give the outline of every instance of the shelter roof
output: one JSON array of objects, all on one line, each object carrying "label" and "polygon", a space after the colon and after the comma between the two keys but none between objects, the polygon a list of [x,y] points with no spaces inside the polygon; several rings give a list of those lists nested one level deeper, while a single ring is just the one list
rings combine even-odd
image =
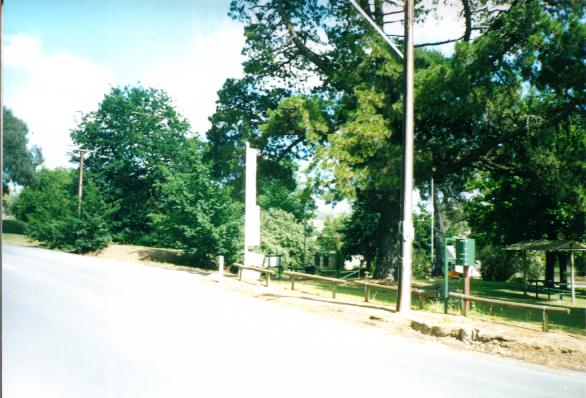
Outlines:
[{"label": "shelter roof", "polygon": [[568,240],[534,240],[532,241],[526,241],[520,242],[507,246],[504,250],[514,250],[521,251],[525,250],[546,251],[586,251],[586,244],[574,241]]}]

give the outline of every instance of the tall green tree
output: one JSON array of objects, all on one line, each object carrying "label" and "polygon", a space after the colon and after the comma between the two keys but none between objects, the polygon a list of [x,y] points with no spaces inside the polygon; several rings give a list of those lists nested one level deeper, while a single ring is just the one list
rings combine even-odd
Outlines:
[{"label": "tall green tree", "polygon": [[307,210],[312,208],[310,197],[303,200],[300,195],[301,190],[297,182],[297,175],[299,168],[296,162],[307,154],[301,148],[291,144],[286,137],[278,136],[272,137],[262,132],[262,126],[268,119],[268,113],[277,106],[279,102],[289,94],[288,90],[273,87],[265,88],[248,76],[240,80],[228,79],[218,94],[218,99],[215,113],[210,117],[211,127],[206,134],[209,143],[205,160],[211,164],[213,177],[220,182],[228,185],[232,188],[233,198],[238,201],[244,201],[244,150],[246,141],[253,147],[260,149],[261,155],[257,160],[259,201],[262,209],[278,208],[294,214],[298,219],[302,218],[304,205]]},{"label": "tall green tree", "polygon": [[188,122],[177,113],[170,98],[164,91],[137,86],[137,87],[114,87],[104,98],[96,111],[84,115],[80,124],[71,133],[73,142],[83,148],[90,151],[85,161],[86,168],[94,177],[97,185],[109,203],[119,203],[119,209],[112,214],[112,232],[116,240],[129,243],[149,243],[149,237],[152,231],[148,215],[153,212],[161,195],[161,185],[180,162],[186,158],[185,153],[189,151],[188,136],[190,129]]},{"label": "tall green tree", "polygon": [[43,159],[41,151],[38,147],[32,146],[29,150],[28,143],[28,128],[24,121],[14,116],[10,109],[3,107],[3,177],[4,191],[8,193],[8,184],[12,183],[24,186],[32,184],[35,180],[37,168],[43,163]]},{"label": "tall green tree", "polygon": [[[245,63],[245,71],[260,81],[278,80],[298,87],[310,78],[320,83],[311,90],[313,95],[283,101],[272,117],[281,121],[292,120],[292,123],[268,122],[268,126],[278,126],[268,135],[288,137],[292,145],[320,145],[315,150],[320,167],[324,170],[322,183],[331,189],[332,196],[354,198],[357,188],[372,195],[373,212],[379,211],[376,276],[385,277],[398,263],[398,226],[400,211],[400,173],[402,65],[383,40],[376,35],[348,2],[323,2],[312,0],[293,2],[271,0],[260,6],[252,0],[234,0],[231,7],[232,16],[244,22],[247,42],[244,52],[249,58]],[[486,30],[483,26],[503,14],[500,10],[483,11],[483,1],[465,1],[458,4],[464,8],[463,37],[453,39],[470,41],[473,29]],[[373,6],[362,0],[361,6],[380,25],[384,24],[385,15],[395,2],[374,2]],[[424,68],[438,61],[430,55],[423,54],[417,68]],[[422,19],[434,9],[418,9],[418,15]],[[303,126],[302,130],[289,128],[277,128],[283,126]],[[321,101],[320,112],[310,111]]]},{"label": "tall green tree", "polygon": [[202,161],[202,148],[193,140],[191,151],[187,154],[182,166],[166,171],[167,175],[158,183],[160,192],[156,207],[149,215],[153,230],[151,238],[160,245],[183,250],[187,254],[195,256],[198,260],[198,266],[211,266],[216,263],[217,256],[223,255],[229,264],[239,259],[243,240],[241,228],[243,219],[242,207],[232,200],[229,189],[211,178],[209,166]]},{"label": "tall green tree", "polygon": [[[299,1],[269,0],[260,5],[254,0],[233,0],[231,10],[232,16],[245,24],[246,46],[244,51],[248,58],[244,65],[246,73],[260,83],[295,86],[294,97],[281,100],[277,109],[270,113],[263,132],[266,136],[286,139],[291,144],[283,148],[285,153],[291,152],[291,145],[311,148],[323,177],[322,182],[337,197],[357,198],[356,190],[371,196],[369,211],[378,213],[378,231],[376,276],[386,276],[398,263],[398,241],[402,101],[402,65],[383,40],[374,33],[348,2],[308,0]],[[444,218],[452,205],[458,206],[463,198],[462,192],[471,188],[468,182],[481,172],[497,168],[500,149],[530,133],[526,123],[527,110],[523,103],[528,87],[564,96],[557,109],[562,113],[580,106],[583,91],[582,78],[570,79],[572,75],[583,71],[583,11],[576,2],[464,0],[418,4],[417,16],[421,21],[445,5],[460,7],[462,11],[462,35],[450,41],[457,42],[454,55],[448,58],[436,52],[421,50],[416,53],[416,182],[421,191],[427,191],[427,182],[434,176],[439,192],[435,214]],[[400,15],[401,5],[391,1],[360,2],[360,6],[381,26],[388,24],[388,15]],[[549,127],[556,125],[557,116],[546,120]],[[553,72],[557,67],[563,71],[557,81]],[[444,230],[438,243],[443,247]],[[438,43],[419,43],[420,47]],[[303,86],[311,77],[312,85]]]},{"label": "tall green tree", "polygon": [[304,232],[304,224],[296,219],[294,215],[278,208],[271,208],[261,212],[261,244],[260,249],[266,255],[280,255],[284,266],[290,266],[297,267],[306,265],[306,259],[314,253],[316,249],[315,240],[310,236],[306,236]]},{"label": "tall green tree", "polygon": [[[522,31],[516,30],[524,39],[507,62],[510,76],[516,77],[524,83],[523,97],[516,105],[509,118],[517,127],[518,134],[509,143],[495,148],[489,157],[481,162],[483,172],[479,175],[476,186],[483,193],[471,206],[473,228],[479,232],[479,238],[489,244],[498,246],[526,239],[586,239],[586,198],[583,181],[586,177],[585,147],[586,143],[586,130],[584,126],[584,101],[586,65],[581,61],[586,55],[586,30],[583,24],[585,9],[575,2],[534,2],[523,3],[525,14],[531,16],[532,23]],[[546,258],[546,279],[553,280],[555,256],[549,253]],[[505,37],[505,43],[494,41],[496,45],[504,45],[513,38]],[[517,27],[518,18],[508,22]],[[512,34],[515,29],[506,29]]]}]

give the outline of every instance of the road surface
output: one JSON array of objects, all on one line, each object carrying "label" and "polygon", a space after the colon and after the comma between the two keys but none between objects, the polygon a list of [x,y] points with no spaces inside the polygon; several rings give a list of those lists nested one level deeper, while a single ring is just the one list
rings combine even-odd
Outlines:
[{"label": "road surface", "polygon": [[586,397],[584,374],[558,372],[480,354],[456,351],[437,344],[390,336],[381,330],[354,325],[229,292],[202,275],[60,253],[41,249],[5,245],[3,249],[2,282],[3,351],[2,355],[3,397],[101,397],[373,397],[378,396],[401,397]]}]

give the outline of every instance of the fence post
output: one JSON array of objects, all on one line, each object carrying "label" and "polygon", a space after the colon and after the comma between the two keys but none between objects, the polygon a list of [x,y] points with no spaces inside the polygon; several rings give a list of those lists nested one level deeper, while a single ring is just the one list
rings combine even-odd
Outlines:
[{"label": "fence post", "polygon": [[424,306],[424,302],[423,295],[421,291],[418,292],[419,304],[419,309],[422,310]]},{"label": "fence post", "polygon": [[547,312],[545,308],[543,308],[542,311],[543,328],[543,332],[547,332],[548,330],[548,316]]},{"label": "fence post", "polygon": [[220,285],[223,284],[224,270],[224,256],[218,256],[218,282]]},{"label": "fence post", "polygon": [[239,281],[242,281],[242,267],[239,267],[238,275]]},{"label": "fence post", "polygon": [[270,274],[269,272],[265,272],[265,286],[267,287],[269,286],[270,278]]},{"label": "fence post", "polygon": [[291,274],[290,276],[291,282],[291,290],[293,291],[295,287],[295,282],[294,275]]},{"label": "fence post", "polygon": [[333,281],[332,283],[332,298],[335,299],[336,297],[336,285]]},{"label": "fence post", "polygon": [[368,285],[365,284],[364,287],[364,300],[365,302],[369,302],[369,289]]},{"label": "fence post", "polygon": [[460,299],[461,311],[462,316],[466,317],[467,315],[466,309],[465,300],[466,299],[462,298]]}]

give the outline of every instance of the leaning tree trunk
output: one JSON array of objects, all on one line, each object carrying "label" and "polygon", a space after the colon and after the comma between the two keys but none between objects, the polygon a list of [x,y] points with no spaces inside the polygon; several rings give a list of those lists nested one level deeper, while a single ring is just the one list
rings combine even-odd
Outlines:
[{"label": "leaning tree trunk", "polygon": [[397,280],[398,267],[400,255],[399,237],[400,233],[399,230],[400,208],[399,202],[395,200],[389,200],[380,208],[379,232],[378,236],[376,264],[374,274],[374,278],[379,279],[384,279],[391,275]]},{"label": "leaning tree trunk", "polygon": [[439,190],[435,189],[433,194],[434,198],[434,262],[432,265],[432,276],[443,276],[443,269],[445,258],[445,245],[446,233],[445,208],[440,201],[438,193]]}]

